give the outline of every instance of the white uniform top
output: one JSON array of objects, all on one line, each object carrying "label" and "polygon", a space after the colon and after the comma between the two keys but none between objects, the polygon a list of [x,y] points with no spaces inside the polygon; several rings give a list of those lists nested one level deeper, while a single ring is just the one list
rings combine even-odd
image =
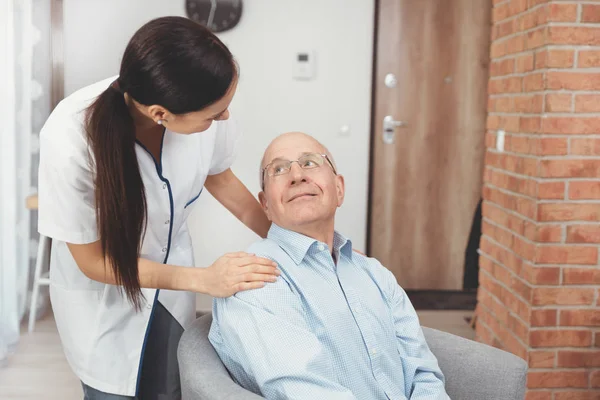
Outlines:
[{"label": "white uniform top", "polygon": [[[52,113],[40,133],[39,198],[38,232],[53,239],[50,272],[50,293],[56,322],[68,362],[78,377],[86,384],[100,391],[129,396],[135,395],[147,329],[156,301],[160,301],[184,329],[195,319],[195,293],[177,291],[142,289],[146,302],[141,312],[136,313],[125,296],[120,293],[118,287],[91,280],[80,271],[65,243],[83,244],[98,241],[94,203],[93,172],[90,168],[88,147],[83,127],[83,110],[118,77],[112,77],[77,91],[62,101]],[[136,143],[136,152],[147,199],[147,230],[141,247],[141,257],[158,262],[192,267],[194,263],[191,241],[186,221],[194,202],[200,194],[207,176],[225,171],[233,162],[235,145],[239,136],[233,120],[213,122],[207,131],[190,135],[175,134],[167,129],[164,134],[160,160],[156,161],[140,143]]]}]

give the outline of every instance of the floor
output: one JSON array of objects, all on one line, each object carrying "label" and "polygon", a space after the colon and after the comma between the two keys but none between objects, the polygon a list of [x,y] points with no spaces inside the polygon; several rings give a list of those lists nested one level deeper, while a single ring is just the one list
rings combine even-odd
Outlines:
[{"label": "floor", "polygon": [[[24,333],[18,347],[17,353],[10,358],[8,366],[0,369],[0,400],[31,400],[35,399],[54,400],[82,399],[82,393],[80,384],[69,368],[62,351],[61,345],[53,318],[50,314],[36,324],[35,333],[28,334],[23,326]],[[470,317],[473,312],[465,311],[422,311],[418,312],[422,325],[438,329],[471,339],[474,339],[474,332],[469,326],[465,318]]]}]

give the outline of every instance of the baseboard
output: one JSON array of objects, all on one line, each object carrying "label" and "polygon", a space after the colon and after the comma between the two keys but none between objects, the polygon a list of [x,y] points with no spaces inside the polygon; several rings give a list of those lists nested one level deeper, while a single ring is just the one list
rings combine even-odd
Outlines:
[{"label": "baseboard", "polygon": [[417,310],[474,310],[477,302],[477,290],[455,291],[429,290],[405,290],[413,306]]}]

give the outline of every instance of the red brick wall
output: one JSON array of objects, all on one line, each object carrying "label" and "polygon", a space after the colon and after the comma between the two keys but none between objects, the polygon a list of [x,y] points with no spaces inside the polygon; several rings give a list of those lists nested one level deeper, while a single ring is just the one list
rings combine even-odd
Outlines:
[{"label": "red brick wall", "polygon": [[[600,399],[600,272],[599,257],[600,235],[600,1],[493,0],[493,16],[484,186],[483,234],[480,246],[480,282],[477,331],[478,340],[511,351],[529,362],[527,400]],[[504,152],[496,149],[497,133],[505,130]]]}]

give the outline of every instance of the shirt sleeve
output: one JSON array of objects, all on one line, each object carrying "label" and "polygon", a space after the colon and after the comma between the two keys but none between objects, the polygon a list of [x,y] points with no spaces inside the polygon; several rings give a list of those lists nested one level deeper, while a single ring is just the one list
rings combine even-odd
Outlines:
[{"label": "shirt sleeve", "polygon": [[[43,235],[61,241],[77,244],[91,243],[98,239],[95,209],[95,197],[93,183],[93,176],[89,162],[89,157],[85,143],[81,136],[71,135],[77,139],[66,140],[64,134],[54,135],[47,126],[40,136],[40,157],[38,177],[38,231]],[[62,129],[69,129],[63,126]]]},{"label": "shirt sleeve", "polygon": [[240,292],[229,298],[215,300],[213,307],[213,316],[214,320],[209,337],[213,346],[236,381],[244,387],[270,399],[287,399],[296,398],[300,392],[303,398],[338,400],[346,400],[355,399],[354,395],[346,388],[335,382],[335,377],[333,361],[326,356],[319,340],[308,327],[304,317],[304,310],[296,294],[292,292],[282,275],[276,283],[269,283],[261,289]]},{"label": "shirt sleeve", "polygon": [[241,135],[237,122],[230,116],[230,118],[224,121],[217,122],[217,130],[215,140],[215,148],[208,175],[216,175],[230,168],[235,160],[237,144]]},{"label": "shirt sleeve", "polygon": [[431,351],[426,341],[416,312],[405,291],[399,286],[393,273],[378,263],[377,267],[385,294],[392,313],[395,329],[398,352],[400,356],[404,374],[405,390],[410,400],[445,400],[450,399],[445,390],[445,379],[435,356]]}]

